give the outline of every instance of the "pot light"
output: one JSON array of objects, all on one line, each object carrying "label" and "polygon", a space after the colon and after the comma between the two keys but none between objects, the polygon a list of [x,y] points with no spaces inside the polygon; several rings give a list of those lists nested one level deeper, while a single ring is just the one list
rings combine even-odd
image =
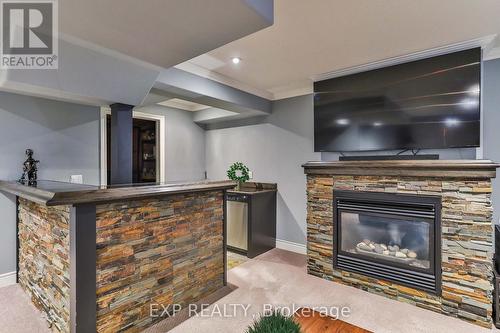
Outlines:
[{"label": "pot light", "polygon": [[378,127],[383,125],[383,123],[381,122],[377,122],[379,121],[375,122],[374,121],[373,126]]},{"label": "pot light", "polygon": [[239,64],[241,62],[241,58],[237,57],[233,57],[232,59],[232,63],[235,64]]}]

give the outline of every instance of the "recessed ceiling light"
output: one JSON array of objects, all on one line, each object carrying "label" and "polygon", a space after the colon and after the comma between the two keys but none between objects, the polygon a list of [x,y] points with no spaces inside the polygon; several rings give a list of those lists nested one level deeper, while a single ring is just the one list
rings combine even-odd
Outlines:
[{"label": "recessed ceiling light", "polygon": [[237,57],[233,57],[232,59],[232,63],[235,64],[239,64],[241,60],[241,58]]}]

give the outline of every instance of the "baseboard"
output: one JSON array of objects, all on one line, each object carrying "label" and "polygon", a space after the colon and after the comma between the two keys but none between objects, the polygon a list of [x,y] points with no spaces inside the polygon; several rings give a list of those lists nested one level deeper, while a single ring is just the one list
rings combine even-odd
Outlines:
[{"label": "baseboard", "polygon": [[16,271],[12,271],[14,272],[3,273],[5,274],[0,274],[0,288],[16,284]]},{"label": "baseboard", "polygon": [[305,244],[302,244],[288,241],[284,240],[276,239],[276,246],[277,248],[297,253],[302,254],[307,254],[307,249]]}]

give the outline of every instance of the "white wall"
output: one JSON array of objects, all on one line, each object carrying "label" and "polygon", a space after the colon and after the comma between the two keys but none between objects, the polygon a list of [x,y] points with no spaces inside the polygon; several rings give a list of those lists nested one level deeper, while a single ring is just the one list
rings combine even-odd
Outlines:
[{"label": "white wall", "polygon": [[199,126],[193,122],[194,111],[192,112],[156,105],[134,109],[137,111],[145,113],[159,114],[165,116],[166,138],[165,144],[164,142],[166,167],[166,181],[169,182],[199,180],[204,179],[205,173],[205,131]]},{"label": "white wall", "polygon": [[[70,175],[75,174],[82,174],[85,183],[99,184],[99,108],[7,93],[0,92],[0,180],[17,180],[22,172],[22,164],[25,159],[25,149],[32,148],[35,153],[35,158],[40,160],[38,179],[69,181]],[[16,256],[16,222],[15,197],[0,192],[0,274],[14,271]]]},{"label": "white wall", "polygon": [[306,233],[306,179],[301,165],[307,161],[320,159],[320,153],[313,153],[313,115],[311,111],[312,95],[308,95],[273,102],[273,114],[260,124],[210,130],[206,131],[206,166],[209,179],[227,179],[226,171],[231,164],[237,161],[245,163],[253,172],[254,180],[262,182],[276,182],[278,186],[277,238],[305,245]]}]

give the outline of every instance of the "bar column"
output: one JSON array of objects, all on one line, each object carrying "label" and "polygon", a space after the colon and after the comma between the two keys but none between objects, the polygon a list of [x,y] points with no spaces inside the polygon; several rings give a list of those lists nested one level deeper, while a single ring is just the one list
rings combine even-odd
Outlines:
[{"label": "bar column", "polygon": [[127,184],[132,183],[132,171],[133,139],[133,107],[135,106],[119,103],[110,105],[111,111],[111,175],[110,184]]}]

